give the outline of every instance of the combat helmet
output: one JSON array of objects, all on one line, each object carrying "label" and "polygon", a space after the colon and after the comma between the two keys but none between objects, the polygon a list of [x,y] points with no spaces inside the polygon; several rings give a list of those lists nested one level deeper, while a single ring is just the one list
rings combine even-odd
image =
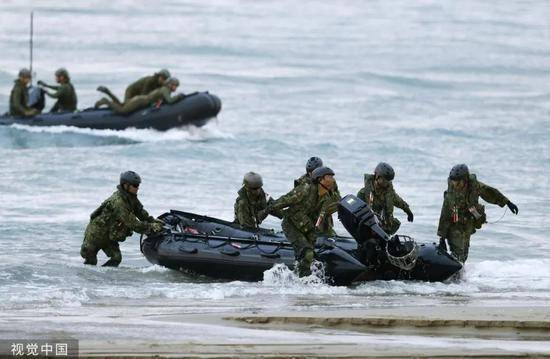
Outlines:
[{"label": "combat helmet", "polygon": [[391,181],[394,179],[395,175],[394,169],[387,163],[383,162],[380,162],[376,167],[374,173],[375,175],[383,178],[387,180],[387,181]]},{"label": "combat helmet", "polygon": [[449,180],[456,180],[454,181],[460,180],[464,180],[468,178],[469,176],[469,170],[466,164],[460,164],[453,166],[449,174]]},{"label": "combat helmet", "polygon": [[319,167],[315,169],[314,169],[311,176],[313,182],[315,183],[319,183],[319,182],[324,176],[329,175],[334,175],[335,174],[333,170],[328,167]]},{"label": "combat helmet", "polygon": [[62,67],[57,70],[56,69],[55,75],[56,77],[60,76],[64,76],[67,79],[69,79],[69,74],[66,68],[65,68]]},{"label": "combat helmet", "polygon": [[160,76],[164,78],[165,79],[169,79],[171,76],[170,71],[166,69],[162,69],[154,74],[157,76]]},{"label": "combat helmet", "polygon": [[321,158],[317,157],[313,157],[309,158],[306,164],[306,173],[310,173],[317,168],[323,166],[323,162]]},{"label": "combat helmet", "polygon": [[170,77],[168,78],[167,78],[164,84],[165,86],[170,87],[173,85],[178,86],[180,85],[180,83],[178,79],[174,77]]},{"label": "combat helmet", "polygon": [[257,173],[253,172],[250,172],[246,173],[243,179],[243,185],[247,188],[253,190],[261,188],[263,185],[263,181],[261,175]]},{"label": "combat helmet", "polygon": [[120,174],[120,185],[129,184],[134,186],[137,187],[139,186],[141,182],[141,178],[140,177],[136,172],[132,171],[127,171]]},{"label": "combat helmet", "polygon": [[21,68],[18,74],[19,79],[20,78],[31,78],[32,76],[30,70],[26,68]]}]

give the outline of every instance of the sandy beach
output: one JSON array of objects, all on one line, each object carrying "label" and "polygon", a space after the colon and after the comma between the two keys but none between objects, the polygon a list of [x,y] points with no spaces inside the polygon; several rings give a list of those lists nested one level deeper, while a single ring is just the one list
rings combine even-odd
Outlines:
[{"label": "sandy beach", "polygon": [[184,314],[162,315],[149,315],[148,320],[167,324],[174,323],[184,324],[190,331],[201,332],[200,340],[192,336],[187,340],[84,340],[80,341],[80,352],[82,357],[307,357],[330,357],[401,358],[410,357],[435,358],[440,357],[505,358],[528,357],[550,357],[550,307],[403,307],[329,312],[316,311],[299,313],[291,312],[281,312],[250,314],[223,313],[202,315]]}]

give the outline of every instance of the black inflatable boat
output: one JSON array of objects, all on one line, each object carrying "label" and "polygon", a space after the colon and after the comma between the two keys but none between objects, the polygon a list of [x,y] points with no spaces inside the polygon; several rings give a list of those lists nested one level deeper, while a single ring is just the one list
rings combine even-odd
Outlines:
[{"label": "black inflatable boat", "polygon": [[165,104],[159,107],[150,107],[125,115],[117,115],[113,111],[105,109],[89,109],[72,113],[45,113],[29,118],[21,118],[4,115],[0,117],[0,125],[7,125],[18,124],[32,126],[71,126],[83,128],[122,130],[128,128],[135,128],[142,129],[149,128],[164,131],[169,129],[188,125],[203,126],[221,111],[221,101],[218,97],[207,92],[201,92],[187,95],[183,100],[171,105]]},{"label": "black inflatable boat", "polygon": [[[251,281],[263,280],[263,273],[278,263],[283,263],[293,270],[294,266],[294,252],[291,245],[281,232],[261,228],[257,230],[243,229],[231,222],[195,214],[173,210],[158,217],[167,222],[166,231],[160,235],[142,237],[140,245],[142,252],[151,263],[174,269],[205,275],[215,278]],[[377,217],[367,205],[355,196],[349,195],[342,199],[339,208],[339,217],[346,228],[355,238],[339,237],[334,238],[318,237],[315,248],[316,260],[324,264],[325,277],[331,284],[346,285],[356,282],[380,279],[404,279],[430,281],[444,281],[460,270],[462,266],[455,258],[438,248],[435,243],[418,245],[408,236],[396,236],[389,238],[378,225]]]}]

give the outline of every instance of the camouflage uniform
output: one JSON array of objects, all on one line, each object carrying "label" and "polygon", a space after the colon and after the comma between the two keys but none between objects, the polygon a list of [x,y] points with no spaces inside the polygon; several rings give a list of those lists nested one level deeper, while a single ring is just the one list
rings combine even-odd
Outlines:
[{"label": "camouflage uniform", "polygon": [[97,265],[97,253],[102,249],[110,259],[105,265],[117,266],[121,262],[122,258],[118,242],[124,241],[135,232],[149,234],[153,232],[152,225],[156,220],[148,214],[136,196],[127,192],[119,185],[116,191],[95,210],[90,216],[90,221],[86,229],[83,243],[81,247],[81,256],[86,260],[85,264]]},{"label": "camouflage uniform", "polygon": [[[451,252],[460,262],[465,262],[468,256],[470,241],[470,236],[486,222],[486,218],[484,206],[479,203],[479,197],[489,203],[496,204],[502,207],[508,203],[508,199],[499,191],[477,180],[475,174],[470,174],[468,182],[466,192],[454,191],[451,186],[444,194],[444,199],[437,232],[438,236],[448,240]],[[474,207],[480,217],[476,219],[469,209]]]},{"label": "camouflage uniform", "polygon": [[389,183],[389,187],[381,191],[376,191],[374,183],[376,177],[372,174],[365,174],[364,179],[364,187],[358,192],[357,197],[366,202],[378,216],[380,220],[382,229],[389,235],[396,233],[400,226],[401,222],[393,216],[394,207],[400,208],[407,213],[411,212],[409,206],[395,191],[392,183]]},{"label": "camouflage uniform", "polygon": [[[322,219],[320,228],[316,228],[318,234],[324,236],[335,236],[336,234],[333,229],[334,223],[331,215],[337,211],[337,203],[340,201],[341,197],[336,182],[334,189],[328,193],[323,199],[322,209],[320,213]],[[301,185],[311,185],[312,183],[311,177],[306,173],[294,181],[294,186],[297,187]]]},{"label": "camouflage uniform", "polygon": [[267,205],[266,195],[262,188],[257,199],[253,199],[250,195],[245,186],[243,186],[238,192],[238,196],[234,206],[235,218],[235,222],[246,228],[258,228],[262,221],[266,218],[268,214],[266,211]]},{"label": "camouflage uniform", "polygon": [[29,97],[27,89],[25,85],[18,79],[13,82],[14,84],[10,96],[10,107],[9,114],[12,116],[23,117],[28,116],[32,116],[36,111],[28,106],[28,101]]},{"label": "camouflage uniform", "polygon": [[72,112],[76,111],[77,107],[77,96],[74,88],[72,83],[68,82],[56,86],[48,85],[44,84],[44,86],[57,91],[53,93],[46,92],[47,95],[53,98],[56,98],[57,100],[53,107],[51,108],[50,112]]},{"label": "camouflage uniform", "polygon": [[152,76],[147,76],[140,79],[131,84],[126,88],[125,92],[124,103],[128,102],[131,99],[138,96],[146,95],[159,88],[163,86],[159,82],[159,75],[150,75]]},{"label": "camouflage uniform", "polygon": [[128,101],[120,104],[115,101],[110,101],[105,98],[99,101],[105,103],[118,114],[128,114],[156,103],[159,101],[163,101],[164,103],[171,104],[179,102],[183,97],[182,93],[172,97],[170,89],[166,86],[161,87],[156,89],[146,95],[135,96]]},{"label": "camouflage uniform", "polygon": [[269,212],[278,211],[288,207],[283,216],[282,227],[286,236],[293,246],[296,260],[299,262],[298,267],[298,271],[300,276],[310,275],[310,267],[314,257],[314,247],[317,234],[316,233],[315,225],[322,210],[323,202],[318,193],[318,186],[314,184],[303,184],[295,188],[291,191],[273,202],[269,207]]}]

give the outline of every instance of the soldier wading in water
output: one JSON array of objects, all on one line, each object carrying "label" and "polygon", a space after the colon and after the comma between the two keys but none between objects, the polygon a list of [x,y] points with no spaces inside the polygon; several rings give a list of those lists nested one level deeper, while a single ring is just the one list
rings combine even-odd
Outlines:
[{"label": "soldier wading in water", "polygon": [[314,247],[318,229],[317,228],[322,222],[320,219],[322,214],[324,201],[323,200],[335,187],[334,173],[329,167],[318,167],[313,171],[311,176],[312,182],[299,185],[285,195],[284,195],[267,206],[267,212],[272,213],[287,208],[283,215],[282,228],[286,236],[294,248],[295,258],[298,262],[298,273],[300,277],[310,275],[311,271],[310,267],[314,259]]},{"label": "soldier wading in water", "polygon": [[110,259],[102,266],[118,266],[122,259],[119,243],[124,241],[135,232],[146,234],[163,231],[163,222],[150,216],[138,199],[137,194],[141,180],[138,174],[132,171],[128,171],[121,174],[120,183],[116,191],[95,210],[90,216],[90,221],[86,229],[83,243],[81,247],[81,255],[85,260],[84,264],[97,265],[97,253],[102,249]]},{"label": "soldier wading in water", "polygon": [[439,222],[437,233],[440,238],[440,245],[443,249],[447,249],[445,240],[447,240],[452,254],[460,261],[464,263],[468,257],[470,242],[470,236],[486,222],[485,207],[479,203],[479,197],[490,203],[499,205],[501,207],[507,206],[514,214],[518,215],[518,207],[504,196],[500,191],[483,183],[478,181],[475,174],[470,174],[468,167],[464,164],[460,164],[453,167],[450,172],[448,179],[448,189],[444,194],[444,199]]}]

